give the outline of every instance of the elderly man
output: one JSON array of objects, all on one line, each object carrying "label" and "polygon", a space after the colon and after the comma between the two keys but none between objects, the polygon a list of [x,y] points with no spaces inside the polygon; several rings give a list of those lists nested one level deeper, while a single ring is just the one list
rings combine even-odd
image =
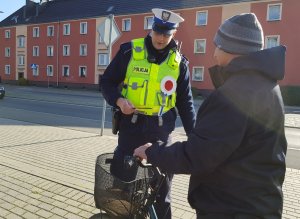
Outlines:
[{"label": "elderly man", "polygon": [[197,219],[281,219],[283,203],[282,186],[285,174],[285,158],[287,146],[284,129],[284,107],[280,90],[277,81],[283,79],[285,67],[285,46],[280,46],[268,49],[263,49],[264,36],[262,27],[254,13],[247,13],[234,16],[224,22],[216,33],[214,40],[216,47],[214,55],[217,65],[209,69],[213,83],[216,89],[203,103],[198,111],[196,125],[186,142],[177,142],[167,147],[158,143],[146,144],[136,149],[134,154],[171,173],[191,174],[188,198],[189,203],[197,211]]}]

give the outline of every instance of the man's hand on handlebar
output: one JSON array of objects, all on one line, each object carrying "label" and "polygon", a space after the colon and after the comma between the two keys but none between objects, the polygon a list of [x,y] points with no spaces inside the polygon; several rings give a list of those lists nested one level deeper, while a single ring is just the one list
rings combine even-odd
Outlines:
[{"label": "man's hand on handlebar", "polygon": [[145,152],[147,148],[151,147],[152,145],[151,143],[147,143],[135,149],[134,152],[133,156],[136,156],[140,158],[140,159],[144,159],[147,160],[147,156]]}]

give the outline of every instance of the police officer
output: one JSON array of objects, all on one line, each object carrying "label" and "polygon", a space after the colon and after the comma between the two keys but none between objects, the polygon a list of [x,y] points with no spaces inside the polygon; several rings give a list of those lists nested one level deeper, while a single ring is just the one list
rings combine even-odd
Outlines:
[{"label": "police officer", "polygon": [[[124,180],[130,180],[132,176],[124,169],[123,164],[124,156],[133,154],[134,149],[143,144],[157,141],[170,142],[170,133],[175,129],[175,121],[177,117],[177,109],[182,121],[185,130],[188,135],[194,127],[195,119],[195,113],[189,77],[188,61],[178,50],[174,37],[180,22],[185,21],[182,17],[171,11],[156,8],[151,10],[154,14],[154,20],[151,32],[144,38],[135,39],[130,42],[122,44],[117,54],[107,68],[101,80],[101,89],[104,97],[111,106],[119,108],[121,112],[121,117],[119,122],[118,145],[114,153],[114,157],[111,172]],[[158,218],[171,218],[170,197],[170,188],[173,175],[168,174],[167,180],[161,188],[160,193],[156,200],[155,207]]]}]

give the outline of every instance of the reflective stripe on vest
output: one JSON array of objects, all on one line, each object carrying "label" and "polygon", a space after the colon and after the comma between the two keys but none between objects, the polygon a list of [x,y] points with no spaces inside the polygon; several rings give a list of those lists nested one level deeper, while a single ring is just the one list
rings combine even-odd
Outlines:
[{"label": "reflective stripe on vest", "polygon": [[122,95],[126,98],[130,100],[140,113],[148,115],[158,115],[159,111],[165,112],[175,107],[176,97],[176,91],[169,95],[164,95],[161,89],[161,85],[162,79],[169,75],[177,81],[180,69],[179,65],[181,61],[181,55],[176,51],[170,50],[168,56],[165,61],[158,65],[154,63],[149,63],[147,59],[147,53],[144,42],[144,38],[132,40],[132,56],[127,68],[126,76],[124,81],[124,85],[122,91]]}]

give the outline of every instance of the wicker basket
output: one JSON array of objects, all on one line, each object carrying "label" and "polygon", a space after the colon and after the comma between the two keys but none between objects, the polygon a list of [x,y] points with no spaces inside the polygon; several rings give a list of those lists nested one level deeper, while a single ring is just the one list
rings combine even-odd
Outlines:
[{"label": "wicker basket", "polygon": [[116,218],[133,218],[134,215],[140,218],[145,218],[147,213],[144,207],[144,205],[148,196],[148,191],[150,187],[149,183],[154,174],[150,169],[146,168],[138,167],[136,176],[134,180],[127,182],[121,180],[111,174],[110,170],[111,162],[113,157],[113,153],[108,153],[106,154],[102,154],[97,157],[95,169],[95,179],[94,196],[96,207],[100,209],[105,211],[109,216]]}]

